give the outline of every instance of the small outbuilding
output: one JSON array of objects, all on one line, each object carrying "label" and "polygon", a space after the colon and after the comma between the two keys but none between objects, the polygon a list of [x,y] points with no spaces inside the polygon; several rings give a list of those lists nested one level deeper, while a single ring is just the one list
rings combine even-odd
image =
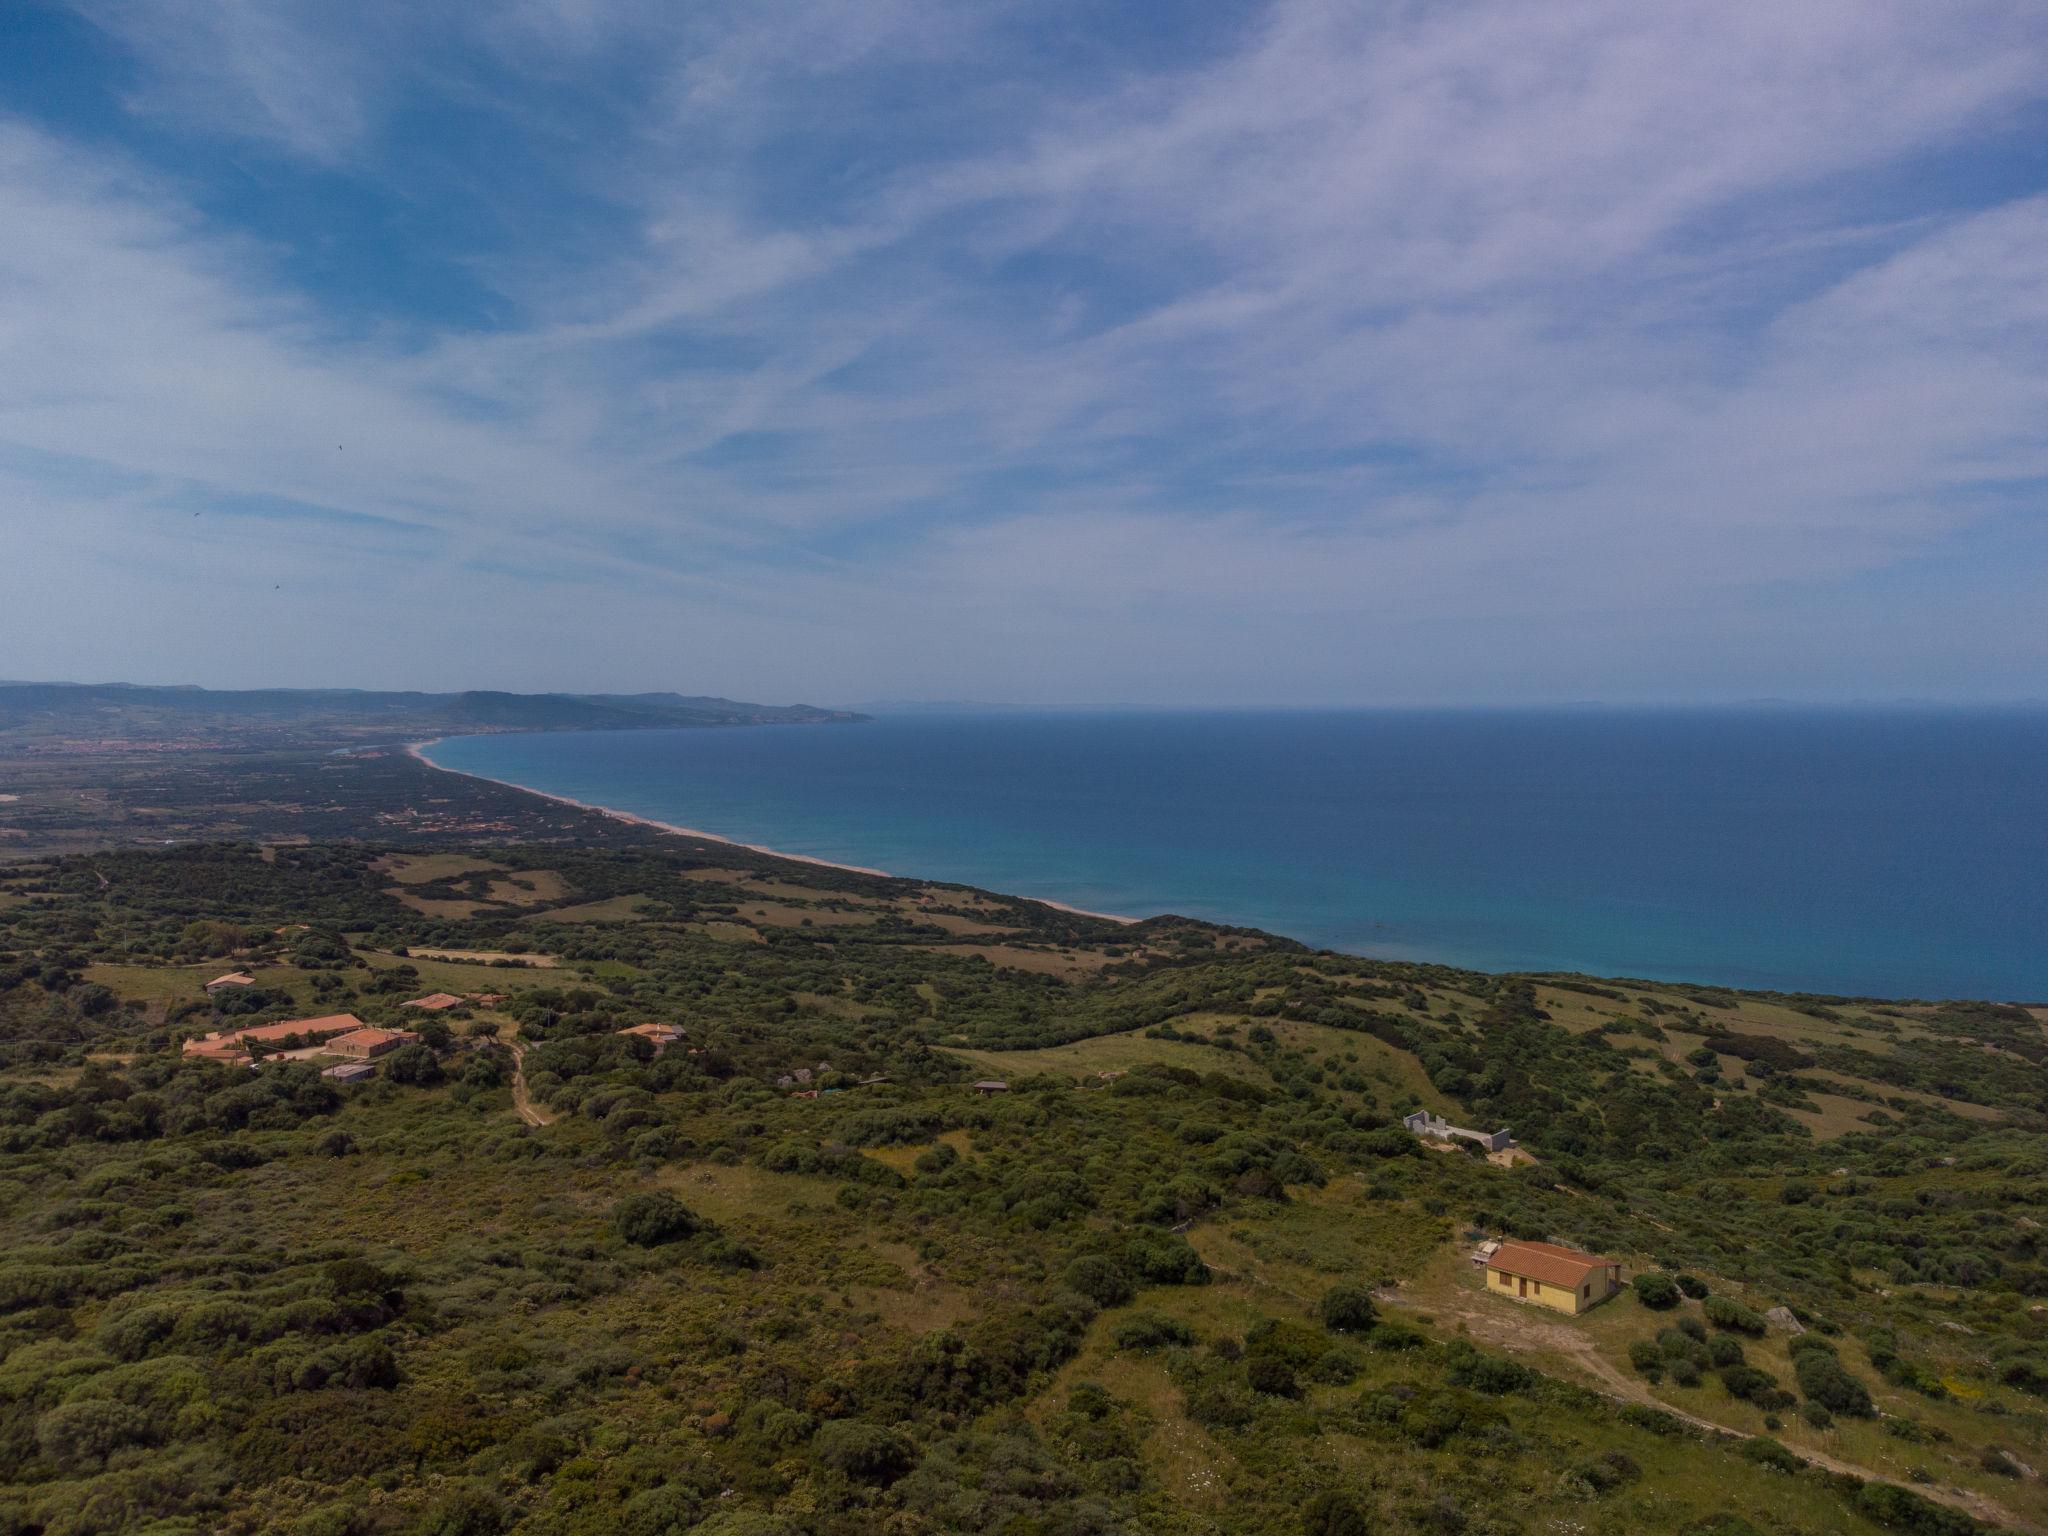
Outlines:
[{"label": "small outbuilding", "polygon": [[352,1060],[339,1063],[323,1069],[321,1076],[339,1082],[357,1082],[373,1077],[378,1069],[368,1060]]},{"label": "small outbuilding", "polygon": [[1620,1287],[1620,1261],[1544,1242],[1505,1240],[1486,1260],[1486,1282],[1489,1293],[1535,1303],[1576,1316],[1612,1296]]},{"label": "small outbuilding", "polygon": [[1009,1086],[1006,1081],[991,1080],[977,1081],[971,1085],[973,1091],[978,1094],[985,1095],[1009,1092]]},{"label": "small outbuilding", "polygon": [[427,1011],[440,1011],[464,1005],[466,999],[446,993],[434,993],[423,997],[406,1001],[402,1006]]},{"label": "small outbuilding", "polygon": [[204,990],[210,995],[225,990],[255,985],[255,978],[247,973],[237,971],[225,974],[205,984]]}]

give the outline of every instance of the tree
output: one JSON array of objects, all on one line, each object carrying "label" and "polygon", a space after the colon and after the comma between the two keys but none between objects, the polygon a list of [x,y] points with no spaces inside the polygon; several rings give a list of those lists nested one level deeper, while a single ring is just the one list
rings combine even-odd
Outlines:
[{"label": "tree", "polygon": [[837,1421],[824,1424],[812,1439],[812,1451],[818,1460],[856,1482],[879,1486],[895,1482],[909,1470],[916,1457],[916,1447],[901,1434],[877,1426],[849,1421]]},{"label": "tree", "polygon": [[1670,1276],[1655,1271],[1634,1277],[1632,1287],[1639,1302],[1644,1306],[1653,1310],[1667,1310],[1677,1305],[1680,1298],[1679,1288]]},{"label": "tree", "polygon": [[1372,1525],[1365,1511],[1352,1495],[1338,1490],[1324,1490],[1311,1497],[1303,1511],[1302,1536],[1372,1536]]},{"label": "tree", "polygon": [[1117,1306],[1131,1299],[1134,1293],[1131,1279],[1121,1266],[1101,1255],[1088,1254],[1075,1258],[1066,1268],[1064,1277],[1068,1287],[1103,1307]]},{"label": "tree", "polygon": [[431,1050],[423,1044],[415,1042],[404,1046],[389,1056],[384,1069],[385,1075],[391,1081],[425,1087],[439,1083],[444,1076],[440,1063]]},{"label": "tree", "polygon": [[701,1219],[664,1190],[628,1195],[614,1206],[613,1225],[622,1239],[637,1246],[651,1247],[688,1237],[704,1229]]},{"label": "tree", "polygon": [[1377,1311],[1369,1288],[1359,1285],[1338,1285],[1326,1291],[1318,1306],[1319,1315],[1327,1328],[1337,1332],[1364,1332],[1377,1322]]}]

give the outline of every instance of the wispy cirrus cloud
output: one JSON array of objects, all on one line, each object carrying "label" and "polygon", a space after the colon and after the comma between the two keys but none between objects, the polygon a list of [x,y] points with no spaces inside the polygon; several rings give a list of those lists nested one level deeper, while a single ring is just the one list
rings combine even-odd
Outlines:
[{"label": "wispy cirrus cloud", "polygon": [[[1973,579],[2013,602],[2014,550],[2048,555],[2036,505],[2048,442],[2043,190],[2015,137],[2044,123],[2048,19],[2008,0],[1755,7],[1487,0],[1374,8],[1282,0],[1161,36],[1144,7],[709,6],[526,0],[445,15],[373,2],[344,29],[325,8],[78,0],[102,44],[65,62],[105,98],[97,133],[28,113],[1,122],[0,344],[0,454],[12,451],[7,509],[52,590],[114,578],[149,612],[147,586],[92,551],[149,549],[171,613],[184,571],[219,563],[215,523],[265,507],[248,585],[377,625],[391,644],[353,659],[266,624],[266,679],[489,681],[695,682],[756,694],[1235,698],[1453,697],[1654,693],[1657,658],[1680,693],[1869,691],[1910,672],[1900,602],[1963,608]],[[52,606],[0,637],[56,673],[121,671],[121,635],[70,629]],[[1996,628],[1914,686],[2008,692],[2048,651]],[[227,618],[153,651],[166,675],[254,676]],[[571,635],[520,636],[505,606],[570,615]],[[57,518],[101,530],[84,540],[35,536]],[[295,571],[291,550],[319,551],[320,591]]]}]

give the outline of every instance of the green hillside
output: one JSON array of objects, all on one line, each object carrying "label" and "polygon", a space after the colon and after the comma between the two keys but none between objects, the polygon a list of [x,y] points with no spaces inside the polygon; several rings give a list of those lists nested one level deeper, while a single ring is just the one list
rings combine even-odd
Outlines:
[{"label": "green hillside", "polygon": [[[1942,1533],[2048,1524],[2048,1264],[2043,1012],[2008,1005],[1821,998],[1375,963],[1168,917],[1126,926],[964,888],[883,879],[678,842],[619,848],[209,845],[28,860],[0,868],[0,1532],[719,1536],[1160,1533]],[[206,1030],[345,1011],[419,1034],[361,1084],[337,1084],[311,1058],[232,1068],[183,1057],[180,1042]],[[1610,1254],[1643,1282],[1576,1319],[1488,1295],[1468,1255],[1482,1236],[1540,1238]],[[1415,1107],[1518,1138],[1514,1155],[1418,1141],[1399,1122]],[[684,1031],[666,1051],[621,1029],[652,1021]],[[403,1005],[436,990],[467,1000],[433,1015]],[[255,981],[209,1000],[203,983],[233,969]]]}]

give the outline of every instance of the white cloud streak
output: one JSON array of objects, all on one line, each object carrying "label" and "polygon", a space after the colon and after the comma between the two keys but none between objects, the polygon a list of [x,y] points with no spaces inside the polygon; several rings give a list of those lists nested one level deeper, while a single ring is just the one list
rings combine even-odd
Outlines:
[{"label": "white cloud streak", "polygon": [[[345,326],[257,240],[211,225],[142,166],[20,122],[1,128],[0,307],[0,442],[44,467],[7,483],[0,513],[59,587],[104,571],[96,539],[37,537],[53,516],[149,547],[168,570],[211,556],[189,510],[279,504],[262,573],[296,547],[358,582],[351,602],[395,637],[378,678],[341,677],[313,640],[271,646],[271,664],[333,681],[473,680],[472,635],[504,634],[488,682],[581,666],[594,685],[675,682],[678,659],[724,670],[693,683],[772,694],[1240,698],[1281,674],[1295,699],[1655,692],[1653,659],[1694,692],[1864,691],[1913,669],[1895,583],[1946,612],[1985,540],[2047,543],[2023,498],[2048,474],[2048,204],[2037,196],[1917,195],[1904,167],[1966,164],[2048,95],[2048,18],[2023,3],[1826,0],[1789,8],[1490,0],[1377,7],[1283,2],[1197,60],[1061,73],[1016,40],[1020,12],[937,7],[709,9],[518,0],[458,26],[379,4],[345,37],[324,8],[93,0],[83,6],[141,65],[132,111],[163,135],[226,133],[326,175],[386,176],[385,121],[407,94],[487,79],[516,152],[522,101],[591,91],[627,129],[580,147],[604,232],[537,223],[473,267],[507,324],[495,329]],[[2048,657],[2042,642],[1986,625],[1975,662],[1944,642],[1940,688],[1997,693]],[[57,623],[32,648],[63,672],[114,670],[112,644]],[[237,627],[223,619],[162,654],[188,674],[220,676]],[[505,603],[580,615],[574,645],[505,633]],[[891,130],[908,90],[926,115]]]}]

